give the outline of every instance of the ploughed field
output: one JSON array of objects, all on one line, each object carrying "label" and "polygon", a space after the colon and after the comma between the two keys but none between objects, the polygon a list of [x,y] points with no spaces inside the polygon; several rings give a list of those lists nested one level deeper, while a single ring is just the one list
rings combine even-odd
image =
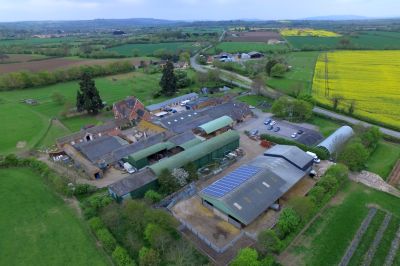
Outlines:
[{"label": "ploughed field", "polygon": [[279,33],[274,31],[253,31],[247,32],[231,31],[226,33],[225,39],[226,41],[241,42],[267,42],[271,40],[280,40],[282,39]]},{"label": "ploughed field", "polygon": [[[316,100],[322,104],[329,106],[333,106],[332,97],[338,97],[342,98],[339,104],[338,108],[347,111],[352,103],[354,103],[354,114],[365,120],[369,120],[375,122],[391,127],[400,128],[400,95],[399,91],[400,83],[400,51],[337,51],[320,54],[316,65],[313,83],[313,95]],[[326,86],[326,79],[330,86]],[[326,88],[329,87],[329,94]]]}]

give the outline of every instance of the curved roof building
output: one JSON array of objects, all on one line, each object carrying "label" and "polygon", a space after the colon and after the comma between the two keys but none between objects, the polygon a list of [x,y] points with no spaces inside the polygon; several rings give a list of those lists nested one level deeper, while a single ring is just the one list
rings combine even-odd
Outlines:
[{"label": "curved roof building", "polygon": [[344,144],[354,135],[354,133],[353,129],[349,126],[343,126],[338,129],[332,134],[318,145],[317,146],[317,147],[324,148],[331,154],[335,152]]}]

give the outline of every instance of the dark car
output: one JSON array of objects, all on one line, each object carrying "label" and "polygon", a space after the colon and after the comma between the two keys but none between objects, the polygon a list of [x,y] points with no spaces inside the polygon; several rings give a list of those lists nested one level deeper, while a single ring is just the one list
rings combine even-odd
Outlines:
[{"label": "dark car", "polygon": [[297,133],[299,135],[303,134],[305,132],[302,130],[298,130]]},{"label": "dark car", "polygon": [[271,125],[267,127],[267,130],[273,130],[273,126]]},{"label": "dark car", "polygon": [[274,127],[276,128],[272,131],[276,132],[279,132],[280,131],[280,127]]},{"label": "dark car", "polygon": [[264,122],[265,125],[269,125],[272,121],[272,119],[269,119]]}]

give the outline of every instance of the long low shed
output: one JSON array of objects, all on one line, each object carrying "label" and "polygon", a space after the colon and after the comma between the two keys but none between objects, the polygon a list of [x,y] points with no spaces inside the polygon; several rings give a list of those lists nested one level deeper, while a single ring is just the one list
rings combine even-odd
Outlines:
[{"label": "long low shed", "polygon": [[165,169],[171,170],[182,167],[188,163],[193,162],[197,167],[201,167],[206,165],[212,162],[217,159],[223,158],[226,154],[238,148],[239,144],[240,136],[238,132],[230,130],[213,138],[196,145],[171,157],[162,160],[148,167],[158,176]]}]

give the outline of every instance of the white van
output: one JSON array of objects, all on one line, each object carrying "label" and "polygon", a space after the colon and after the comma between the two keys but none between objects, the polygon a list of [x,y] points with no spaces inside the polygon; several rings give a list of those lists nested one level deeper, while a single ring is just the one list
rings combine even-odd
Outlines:
[{"label": "white van", "polygon": [[306,153],[312,157],[313,157],[314,164],[315,163],[320,163],[320,160],[316,154],[312,152],[308,151]]},{"label": "white van", "polygon": [[190,102],[190,100],[185,100],[180,103],[181,106],[185,106],[186,104]]},{"label": "white van", "polygon": [[130,174],[132,174],[136,172],[138,170],[130,164],[131,163],[125,162],[123,165],[124,169]]}]

